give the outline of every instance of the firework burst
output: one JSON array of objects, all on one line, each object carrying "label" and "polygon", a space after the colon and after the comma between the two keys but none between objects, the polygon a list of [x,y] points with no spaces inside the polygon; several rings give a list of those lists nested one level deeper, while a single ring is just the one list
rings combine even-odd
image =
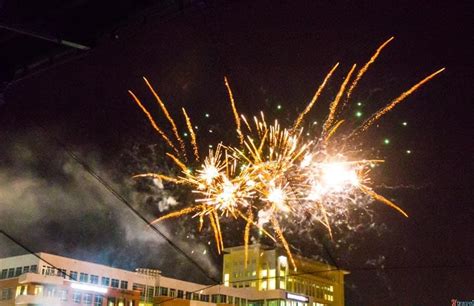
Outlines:
[{"label": "firework burst", "polygon": [[394,203],[373,190],[370,172],[373,166],[384,160],[351,159],[349,152],[343,151],[355,138],[420,87],[445,69],[439,70],[421,80],[372,116],[360,126],[344,135],[339,135],[339,128],[344,122],[339,117],[358,83],[385,46],[392,41],[393,37],[381,45],[367,63],[357,72],[355,63],[349,70],[332,102],[320,136],[312,140],[304,139],[302,124],[340,63],[332,67],[317,90],[313,98],[289,128],[282,127],[278,121],[268,124],[263,112],[249,121],[239,113],[227,77],[223,80],[228,92],[238,140],[238,145],[219,143],[201,162],[196,135],[189,116],[183,107],[182,111],[191,140],[195,171],[188,161],[185,143],[181,138],[174,120],[169,113],[164,103],[148,81],[144,79],[148,87],[152,92],[169,124],[177,144],[158,125],[138,97],[130,91],[131,96],[147,117],[151,124],[172,151],[166,154],[182,172],[173,177],[157,173],[138,174],[134,177],[156,177],[171,183],[191,187],[195,200],[183,209],[164,215],[154,222],[190,214],[200,220],[200,230],[207,219],[212,229],[219,254],[225,247],[221,229],[222,218],[234,220],[241,219],[246,222],[243,238],[245,246],[249,244],[250,230],[254,226],[271,239],[283,246],[296,269],[290,247],[280,223],[283,219],[298,220],[305,218],[323,224],[332,236],[331,227],[340,215],[348,215],[349,207],[369,198],[387,205],[408,218],[408,214]]}]

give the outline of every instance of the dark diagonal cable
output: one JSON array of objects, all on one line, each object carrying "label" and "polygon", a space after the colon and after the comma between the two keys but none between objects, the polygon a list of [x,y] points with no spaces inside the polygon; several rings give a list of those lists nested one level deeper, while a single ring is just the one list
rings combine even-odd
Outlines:
[{"label": "dark diagonal cable", "polygon": [[109,192],[117,199],[128,208],[140,219],[144,222],[155,232],[160,236],[171,246],[179,253],[183,256],[196,267],[197,267],[200,272],[210,280],[216,283],[221,283],[213,277],[198,263],[184,251],[162,232],[152,224],[136,209],[131,205],[127,199],[126,199],[112,187],[100,176],[89,166],[82,160],[59,139],[49,134],[47,130],[43,126],[36,124],[38,127],[60,147],[62,148],[65,153],[81,166],[82,166],[84,170],[96,180]]}]

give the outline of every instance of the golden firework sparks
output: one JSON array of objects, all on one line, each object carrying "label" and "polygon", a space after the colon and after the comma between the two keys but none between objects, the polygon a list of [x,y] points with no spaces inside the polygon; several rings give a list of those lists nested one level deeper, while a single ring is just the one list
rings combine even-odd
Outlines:
[{"label": "golden firework sparks", "polygon": [[[247,247],[250,241],[251,227],[256,228],[285,249],[294,268],[295,263],[281,224],[286,219],[299,220],[307,215],[327,228],[332,238],[331,227],[341,212],[348,213],[350,206],[358,204],[359,195],[364,195],[391,207],[407,217],[407,213],[394,203],[373,190],[370,175],[371,167],[382,160],[350,158],[351,152],[344,150],[350,143],[351,137],[365,131],[368,127],[419,88],[445,69],[439,70],[420,81],[373,115],[359,127],[350,132],[348,136],[339,136],[336,132],[345,120],[337,120],[338,113],[344,106],[339,104],[343,96],[348,100],[361,79],[386,45],[393,40],[393,36],[381,45],[370,59],[359,71],[347,90],[348,85],[357,65],[351,67],[329,107],[329,114],[317,141],[305,140],[300,126],[312,108],[339,64],[334,65],[327,74],[310,102],[298,116],[291,128],[282,127],[276,119],[273,123],[267,122],[263,112],[253,118],[253,123],[238,113],[228,79],[224,78],[236,127],[239,145],[218,144],[215,149],[211,149],[201,164],[196,167],[187,164],[184,143],[180,137],[175,123],[164,104],[145,78],[146,83],[153,93],[171,126],[174,134],[180,145],[181,155],[163,131],[159,128],[151,115],[135,95],[131,92],[132,97],[145,114],[154,128],[177,155],[168,152],[167,155],[182,172],[174,177],[156,173],[139,174],[133,177],[150,177],[190,187],[195,196],[194,203],[180,210],[166,214],[153,222],[189,215],[199,218],[199,230],[207,218],[212,229],[217,249],[220,254],[225,247],[221,224],[223,218],[246,221],[243,236],[245,247],[245,261],[247,265],[248,252]],[[182,108],[196,161],[199,157],[197,140],[189,116]],[[243,121],[247,132],[242,131],[241,121]]]}]

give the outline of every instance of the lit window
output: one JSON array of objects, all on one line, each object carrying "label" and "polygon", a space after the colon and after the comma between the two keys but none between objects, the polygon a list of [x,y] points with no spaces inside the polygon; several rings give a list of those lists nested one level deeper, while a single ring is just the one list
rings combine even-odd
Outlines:
[{"label": "lit window", "polygon": [[79,292],[73,292],[73,298],[72,298],[74,303],[76,304],[80,304],[82,299],[82,294]]},{"label": "lit window", "polygon": [[43,293],[43,286],[37,285],[36,285],[34,289],[34,295],[42,295]]},{"label": "lit window", "polygon": [[275,278],[273,278],[269,280],[269,288],[267,289],[272,290],[276,289],[276,282]]},{"label": "lit window", "polygon": [[66,301],[67,299],[67,294],[68,294],[67,290],[61,290],[60,293],[60,297],[61,301]]},{"label": "lit window", "polygon": [[83,304],[88,305],[92,305],[92,294],[84,294]]}]

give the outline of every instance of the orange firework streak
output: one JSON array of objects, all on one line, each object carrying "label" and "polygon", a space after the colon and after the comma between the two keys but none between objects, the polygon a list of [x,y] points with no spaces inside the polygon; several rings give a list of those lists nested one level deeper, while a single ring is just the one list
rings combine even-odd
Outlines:
[{"label": "orange firework streak", "polygon": [[143,78],[146,84],[154,96],[159,105],[163,112],[166,118],[172,126],[172,130],[176,138],[180,145],[181,151],[182,154],[186,157],[185,145],[182,139],[179,135],[176,125],[173,119],[169,113],[165,105],[150,83],[144,76]]},{"label": "orange firework streak", "polygon": [[[353,90],[383,49],[394,38],[392,37],[381,45],[370,59],[358,72],[347,91],[346,88],[355,70],[355,64],[349,71],[330,105],[328,117],[324,124],[320,138],[322,142],[338,147],[337,156],[332,156],[326,147],[302,139],[302,129],[298,130],[306,116],[311,110],[338,65],[333,66],[322,82],[309,104],[298,116],[291,129],[282,128],[276,119],[273,124],[267,123],[263,112],[249,124],[245,117],[239,115],[228,80],[224,78],[240,144],[236,146],[219,144],[215,150],[210,150],[198,169],[194,171],[186,164],[185,147],[179,135],[177,128],[166,107],[146,79],[145,80],[171,125],[176,138],[181,143],[181,155],[167,136],[157,125],[150,114],[136,96],[130,91],[131,96],[147,117],[153,127],[177,155],[166,153],[181,170],[181,174],[175,177],[154,173],[138,174],[134,178],[145,177],[158,178],[168,182],[190,186],[197,198],[192,206],[164,215],[154,222],[190,214],[199,218],[199,229],[203,227],[205,217],[209,219],[218,252],[223,252],[224,242],[220,223],[221,218],[241,219],[246,222],[244,233],[245,255],[245,264],[247,264],[251,227],[255,226],[271,239],[283,246],[294,268],[296,268],[291,251],[280,224],[280,219],[294,217],[299,220],[305,215],[310,215],[328,229],[329,234],[332,238],[331,225],[335,207],[327,198],[332,199],[347,213],[353,193],[365,194],[408,217],[407,213],[393,202],[378,194],[369,186],[371,165],[383,161],[371,159],[352,160],[342,159],[343,153],[350,154],[344,150],[351,137],[368,129],[373,123],[422,86],[444,70],[439,70],[420,81],[373,115],[359,127],[355,129],[346,137],[335,137],[336,132],[344,120],[335,121],[338,113],[345,105],[339,106],[343,95],[346,103]],[[185,118],[196,160],[199,158],[197,140],[189,117],[183,107],[182,111]],[[245,136],[241,129],[241,118],[247,128],[248,132]],[[272,235],[260,224],[267,224],[274,231]],[[185,161],[180,160],[180,156],[184,156]],[[333,191],[334,183],[338,187]],[[259,216],[256,223],[254,216]]]}]

